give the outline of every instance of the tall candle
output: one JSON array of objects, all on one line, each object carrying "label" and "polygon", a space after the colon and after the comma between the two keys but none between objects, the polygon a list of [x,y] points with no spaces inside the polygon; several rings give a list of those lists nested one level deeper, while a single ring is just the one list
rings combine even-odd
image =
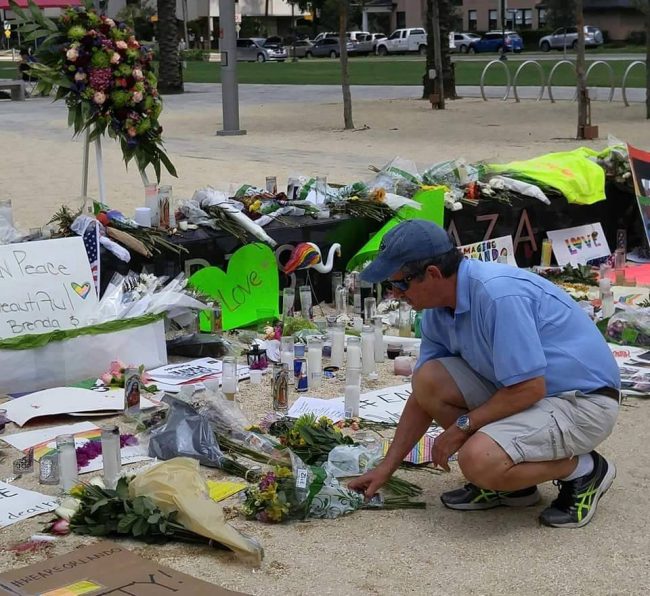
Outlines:
[{"label": "tall candle", "polygon": [[346,372],[346,376],[344,394],[344,409],[346,418],[357,417],[359,416],[360,403],[360,383],[361,369],[358,367],[352,367],[348,366]]},{"label": "tall candle", "polygon": [[350,368],[350,367],[361,368],[361,355],[362,357],[360,339],[357,337],[349,337],[347,345],[347,367]]},{"label": "tall candle", "polygon": [[322,375],[322,343],[320,339],[312,338],[308,338],[307,361],[307,366],[309,383],[310,387],[317,387],[320,383]]},{"label": "tall candle", "polygon": [[361,337],[362,365],[362,374],[366,376],[375,371],[374,342],[374,328],[368,325],[363,327]]},{"label": "tall candle", "polygon": [[237,362],[235,357],[224,357],[222,367],[222,391],[228,399],[233,400],[237,390]]},{"label": "tall candle", "polygon": [[380,363],[384,362],[385,358],[385,351],[383,331],[383,320],[381,316],[377,316],[373,318],[374,328],[374,359],[376,363]]},{"label": "tall candle", "polygon": [[340,368],[343,366],[345,345],[345,335],[343,325],[338,323],[330,329],[331,341],[331,356],[330,361],[331,365]]}]

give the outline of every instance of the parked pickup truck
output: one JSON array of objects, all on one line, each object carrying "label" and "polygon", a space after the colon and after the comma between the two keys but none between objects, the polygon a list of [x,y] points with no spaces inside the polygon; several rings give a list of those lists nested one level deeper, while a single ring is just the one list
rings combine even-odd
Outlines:
[{"label": "parked pickup truck", "polygon": [[382,39],[377,42],[376,49],[377,54],[383,56],[390,54],[413,52],[417,52],[421,55],[425,55],[427,46],[427,38],[425,30],[421,28],[407,28],[405,29],[396,29],[387,39]]}]

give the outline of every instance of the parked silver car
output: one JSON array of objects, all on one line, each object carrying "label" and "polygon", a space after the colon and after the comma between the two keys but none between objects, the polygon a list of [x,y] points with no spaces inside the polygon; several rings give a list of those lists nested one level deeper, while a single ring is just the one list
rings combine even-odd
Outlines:
[{"label": "parked silver car", "polygon": [[[306,58],[319,57],[323,57],[338,58],[340,55],[339,38],[326,38],[316,41],[306,52]],[[349,55],[355,55],[357,46],[354,42],[348,41],[346,47]]]},{"label": "parked silver car", "polygon": [[[546,53],[552,49],[577,48],[578,42],[578,31],[577,27],[570,27],[566,28],[560,28],[556,30],[550,35],[542,37],[539,41],[539,48]],[[585,47],[596,48],[604,43],[604,38],[601,30],[596,27],[590,26],[584,26],[585,38]]]},{"label": "parked silver car", "polygon": [[287,48],[289,54],[293,59],[295,51],[295,58],[305,58],[307,53],[314,44],[309,40],[297,40]]},{"label": "parked silver car", "polygon": [[277,61],[282,62],[287,59],[287,50],[282,46],[274,43],[270,43],[264,38],[242,38],[237,40],[237,61],[256,61],[260,63],[268,61]]}]

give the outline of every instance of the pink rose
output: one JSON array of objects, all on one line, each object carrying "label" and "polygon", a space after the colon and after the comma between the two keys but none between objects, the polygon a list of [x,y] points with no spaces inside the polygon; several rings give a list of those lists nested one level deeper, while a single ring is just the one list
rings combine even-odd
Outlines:
[{"label": "pink rose", "polygon": [[106,100],[106,96],[103,92],[99,91],[96,91],[93,96],[93,100],[96,104],[100,105],[104,104]]},{"label": "pink rose", "polygon": [[143,95],[141,92],[137,91],[135,91],[132,96],[134,103],[138,103],[142,101],[143,99]]},{"label": "pink rose", "polygon": [[77,60],[78,56],[79,56],[78,51],[76,48],[69,48],[66,53],[66,57],[69,61],[74,62]]},{"label": "pink rose", "polygon": [[105,18],[104,23],[108,25],[108,26],[112,28],[116,26],[116,25],[115,21],[109,18]]},{"label": "pink rose", "polygon": [[128,45],[132,48],[139,48],[140,46],[139,42],[132,36],[130,38],[129,36]]},{"label": "pink rose", "polygon": [[49,530],[51,534],[60,535],[66,535],[70,533],[70,521],[60,518],[55,521],[51,526]]},{"label": "pink rose", "polygon": [[82,82],[86,80],[87,79],[87,75],[85,73],[81,72],[77,72],[74,78],[76,82]]},{"label": "pink rose", "polygon": [[126,364],[124,362],[117,360],[111,362],[109,371],[115,376],[122,374],[122,371],[127,368]]},{"label": "pink rose", "polygon": [[125,41],[121,40],[116,42],[116,48],[120,50],[125,50],[128,48],[128,44]]},{"label": "pink rose", "polygon": [[110,63],[114,65],[118,64],[121,60],[121,59],[120,55],[116,52],[114,52],[111,57],[110,59]]},{"label": "pink rose", "polygon": [[105,386],[110,386],[113,380],[113,376],[112,374],[107,372],[108,373],[103,373],[100,377],[100,379],[104,385]]},{"label": "pink rose", "polygon": [[135,137],[137,134],[137,130],[133,127],[129,127],[131,128],[128,128],[127,132],[130,137]]},{"label": "pink rose", "polygon": [[133,77],[136,81],[140,81],[144,80],[144,76],[141,69],[135,69],[131,72]]}]

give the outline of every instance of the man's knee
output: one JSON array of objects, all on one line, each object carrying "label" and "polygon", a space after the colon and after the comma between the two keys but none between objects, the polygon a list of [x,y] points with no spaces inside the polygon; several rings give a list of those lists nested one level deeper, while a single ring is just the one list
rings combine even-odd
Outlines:
[{"label": "man's knee", "polygon": [[464,400],[453,378],[444,366],[436,360],[431,360],[422,364],[414,373],[412,379],[413,392],[419,405],[427,410],[431,404],[439,403],[449,405],[453,405],[460,408],[466,407]]},{"label": "man's knee", "polygon": [[494,490],[501,490],[501,480],[503,476],[514,464],[512,460],[507,454],[494,440],[484,433],[477,432],[465,443],[458,453],[458,464],[463,474],[468,481],[482,488]]}]

